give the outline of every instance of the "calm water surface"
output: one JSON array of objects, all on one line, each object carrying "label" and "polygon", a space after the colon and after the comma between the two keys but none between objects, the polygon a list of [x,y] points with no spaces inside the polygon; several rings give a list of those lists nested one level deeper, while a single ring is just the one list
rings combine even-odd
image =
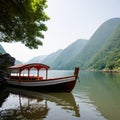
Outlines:
[{"label": "calm water surface", "polygon": [[[0,88],[0,120],[63,120],[61,119],[70,120],[120,120],[120,74],[105,73],[97,72],[90,72],[80,71],[79,76],[80,82],[78,81],[75,87],[72,92],[73,93],[41,93],[33,91],[29,91],[21,89],[12,88],[8,87],[4,88]],[[54,70],[49,73],[50,77],[65,75],[71,75],[73,71],[54,71]]]}]

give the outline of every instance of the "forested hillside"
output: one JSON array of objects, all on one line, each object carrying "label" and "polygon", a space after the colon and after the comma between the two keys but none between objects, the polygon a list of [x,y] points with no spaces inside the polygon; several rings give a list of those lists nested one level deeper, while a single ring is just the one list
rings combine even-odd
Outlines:
[{"label": "forested hillside", "polygon": [[87,67],[87,65],[92,58],[93,60],[93,57],[98,53],[99,55],[99,52],[108,41],[111,36],[117,28],[120,23],[120,18],[113,18],[115,19],[111,19],[103,23],[93,35],[90,39],[89,41],[79,54],[74,60],[76,60],[76,65],[81,67],[82,69],[86,69]]},{"label": "forested hillside", "polygon": [[46,57],[46,58],[41,61],[43,63],[48,65],[52,67],[53,64],[54,66],[54,62],[56,58],[60,55],[63,50],[61,49],[57,51],[53,53],[52,53]]},{"label": "forested hillside", "polygon": [[29,60],[27,63],[39,63],[48,55],[42,55],[35,57]]},{"label": "forested hillside", "polygon": [[75,56],[80,52],[87,42],[87,40],[86,40],[81,39],[77,40],[62,51],[58,57],[54,60],[54,65],[53,63],[52,68],[63,69],[64,68],[69,69],[69,66],[66,66],[68,62],[69,62],[74,59]]},{"label": "forested hillside", "polygon": [[112,34],[107,43],[101,50],[100,52],[96,54],[97,55],[93,57],[95,58],[92,58],[90,62],[88,63],[87,68],[94,69],[102,70],[104,69],[111,70],[115,69],[113,70],[120,70],[120,25],[119,25],[115,32]]},{"label": "forested hillside", "polygon": [[113,18],[103,23],[96,31],[88,41],[80,39],[75,41],[75,42],[70,45],[63,50],[58,51],[49,55],[42,60],[42,63],[44,63],[48,65],[53,69],[74,69],[76,66],[82,68],[80,69],[95,70],[120,70],[120,18]]},{"label": "forested hillside", "polygon": [[2,46],[0,44],[0,53],[4,53],[2,54],[6,53],[6,52]]}]

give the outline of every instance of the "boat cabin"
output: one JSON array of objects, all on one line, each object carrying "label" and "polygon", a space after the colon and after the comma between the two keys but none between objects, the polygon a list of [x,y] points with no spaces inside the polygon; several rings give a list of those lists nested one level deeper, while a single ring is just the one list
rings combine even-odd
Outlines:
[{"label": "boat cabin", "polygon": [[[43,78],[44,77],[40,76],[40,70],[45,70],[46,72],[46,80],[48,77],[48,72],[49,66],[48,66],[44,64],[36,63],[33,63],[29,64],[22,64],[9,67],[10,79],[14,79],[25,80],[42,80]],[[31,75],[31,70],[32,70],[35,69],[37,70],[37,75],[33,76],[35,75]],[[26,72],[26,74],[21,73],[25,70]]]}]

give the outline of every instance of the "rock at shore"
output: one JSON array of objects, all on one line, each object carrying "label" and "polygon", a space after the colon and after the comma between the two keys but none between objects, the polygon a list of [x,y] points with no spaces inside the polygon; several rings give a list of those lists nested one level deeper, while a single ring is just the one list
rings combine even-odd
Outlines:
[{"label": "rock at shore", "polygon": [[4,82],[5,81],[5,77],[8,77],[9,76],[8,71],[8,67],[13,66],[15,63],[15,58],[10,55],[11,54],[6,53],[4,54],[0,54],[0,82]]}]

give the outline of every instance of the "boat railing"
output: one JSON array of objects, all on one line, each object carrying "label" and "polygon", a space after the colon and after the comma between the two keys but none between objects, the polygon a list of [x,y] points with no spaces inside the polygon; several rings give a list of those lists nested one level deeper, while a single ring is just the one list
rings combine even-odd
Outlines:
[{"label": "boat railing", "polygon": [[10,79],[13,80],[13,79],[17,80],[21,79],[19,80],[42,80],[44,78],[42,76],[36,77],[38,76],[28,76],[30,77],[26,76],[10,76]]}]

